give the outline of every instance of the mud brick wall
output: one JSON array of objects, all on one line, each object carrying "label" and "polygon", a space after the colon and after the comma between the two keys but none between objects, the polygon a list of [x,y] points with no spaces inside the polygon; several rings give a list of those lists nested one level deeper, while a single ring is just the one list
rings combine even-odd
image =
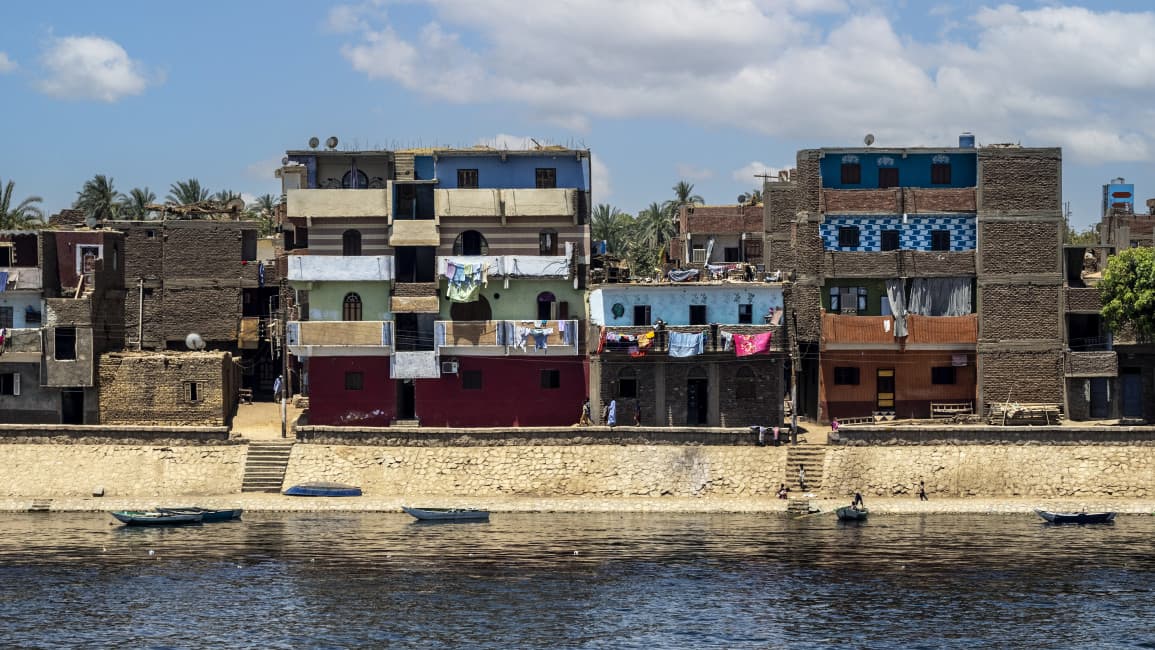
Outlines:
[{"label": "mud brick wall", "polygon": [[252,226],[242,222],[199,221],[176,221],[164,222],[164,247],[163,274],[166,280],[178,278],[206,278],[238,280],[243,274],[242,261],[243,228]]},{"label": "mud brick wall", "polygon": [[438,283],[411,283],[399,282],[394,284],[393,291],[393,295],[397,297],[424,297],[435,296],[437,292]]},{"label": "mud brick wall", "polygon": [[976,275],[975,256],[974,251],[944,252],[902,251],[903,275],[911,277],[949,277],[972,276]]},{"label": "mud brick wall", "polygon": [[774,182],[766,181],[763,185],[763,192],[764,208],[763,215],[765,232],[769,233],[780,231],[785,228],[788,232],[789,225],[795,221],[797,210],[797,202],[798,186],[796,182]]},{"label": "mud brick wall", "polygon": [[1057,148],[1043,148],[1031,149],[1017,148],[1009,149],[985,147],[978,151],[979,211],[1061,211],[1061,150]]},{"label": "mud brick wall", "polygon": [[[224,287],[201,286],[197,287],[167,287],[162,292],[163,339],[178,342],[175,349],[183,349],[183,342],[188,333],[195,332],[200,334],[205,341],[227,344],[236,341],[242,307],[242,293],[240,287]],[[129,324],[130,331],[135,331],[135,324]]]},{"label": "mud brick wall", "polygon": [[1062,336],[1062,319],[1058,309],[1061,287],[1057,286],[1022,284],[996,284],[979,286],[980,328],[980,340],[991,341],[1043,339],[1058,341]]},{"label": "mud brick wall", "polygon": [[763,207],[752,205],[732,205],[730,206],[695,206],[692,213],[687,209],[683,210],[685,221],[684,232],[721,234],[726,233],[762,232],[763,224]]},{"label": "mud brick wall", "polygon": [[913,213],[973,212],[977,210],[976,190],[972,188],[945,188],[941,189],[919,188],[904,188],[902,198],[903,211]]},{"label": "mud brick wall", "polygon": [[[609,361],[606,357],[602,357],[602,369],[600,383],[601,404],[607,404],[613,399],[617,400],[617,421],[619,425],[632,425],[634,421],[634,399],[619,397],[619,378],[632,376],[636,379],[637,395],[642,411],[641,423],[645,426],[659,426],[665,422],[658,422],[660,414],[654,409],[657,403],[656,374],[659,365],[664,360],[656,359],[631,359],[621,362]],[[592,414],[594,422],[599,425],[606,424],[602,421],[600,409]],[[601,408],[594,404],[595,409]]]},{"label": "mud brick wall", "polygon": [[859,212],[878,212],[890,214],[895,214],[901,212],[901,190],[897,188],[890,189],[827,189],[822,191],[822,202],[821,207],[824,212],[830,214],[835,214]]},{"label": "mud brick wall", "polygon": [[1063,403],[1063,353],[1057,346],[1054,350],[1034,351],[1009,350],[991,351],[980,349],[978,354],[980,377],[985,402],[1002,402],[1008,400],[1023,403]]},{"label": "mud brick wall", "polygon": [[805,211],[817,215],[820,209],[821,195],[820,150],[802,150],[797,153],[796,179],[798,190],[796,200],[796,211],[801,212]]},{"label": "mud brick wall", "polygon": [[1115,377],[1118,373],[1118,361],[1116,353],[1112,351],[1093,351],[1091,352],[1068,352],[1066,359],[1066,371],[1069,376],[1078,377]]},{"label": "mud brick wall", "polygon": [[163,223],[149,222],[139,223],[119,222],[114,225],[125,233],[126,258],[125,263],[125,276],[127,284],[134,285],[138,279],[158,279],[162,277],[164,264],[164,236]]},{"label": "mud brick wall", "polygon": [[1061,220],[984,220],[980,215],[979,224],[979,244],[981,251],[981,274],[1059,274],[1061,270],[1061,253],[1060,246]]},{"label": "mud brick wall", "polygon": [[[99,389],[100,419],[102,424],[221,426],[229,424],[232,396],[227,389],[235,390],[230,375],[231,357],[226,353],[112,353],[101,356]],[[188,400],[187,382],[196,382],[199,386],[198,402]]]},{"label": "mud brick wall", "polygon": [[44,326],[70,326],[74,325],[83,326],[89,326],[92,322],[92,304],[90,299],[86,298],[75,299],[71,298],[49,298],[44,301],[45,305]]},{"label": "mud brick wall", "polygon": [[824,275],[828,278],[894,278],[900,275],[900,255],[899,251],[875,252],[855,252],[827,251],[824,255]]},{"label": "mud brick wall", "polygon": [[1090,312],[1097,313],[1101,311],[1102,305],[1102,301],[1100,293],[1097,288],[1068,288],[1066,291],[1066,308],[1068,312]]},{"label": "mud brick wall", "polygon": [[[720,426],[727,427],[756,425],[769,427],[779,425],[783,418],[783,394],[784,389],[783,372],[785,355],[751,356],[748,363],[724,361],[719,364],[719,379],[720,387],[719,398]],[[754,397],[738,397],[737,389],[740,381],[752,381],[748,378],[739,379],[738,374],[741,368],[747,368],[753,375]]]},{"label": "mud brick wall", "polygon": [[816,342],[820,339],[821,327],[821,286],[813,283],[794,283],[791,287],[789,296],[786,303],[787,308],[785,317],[792,320],[791,316],[796,314],[797,332],[794,328],[794,322],[786,322],[787,329],[793,336],[797,336],[799,340]]}]

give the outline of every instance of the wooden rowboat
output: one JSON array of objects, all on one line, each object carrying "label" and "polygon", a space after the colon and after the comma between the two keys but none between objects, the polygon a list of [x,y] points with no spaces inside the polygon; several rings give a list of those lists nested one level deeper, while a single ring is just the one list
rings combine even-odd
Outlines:
[{"label": "wooden rowboat", "polygon": [[178,514],[155,511],[114,511],[109,513],[119,521],[130,526],[144,526],[197,524],[202,523],[202,514]]},{"label": "wooden rowboat", "polygon": [[211,509],[196,507],[156,507],[157,512],[172,514],[201,514],[203,522],[218,522],[239,519],[244,511],[240,508],[230,509]]},{"label": "wooden rowboat", "polygon": [[292,496],[325,497],[345,497],[362,496],[361,488],[340,483],[326,482],[313,482],[293,486],[283,491],[283,495]]},{"label": "wooden rowboat", "polygon": [[1116,517],[1116,512],[1096,512],[1088,513],[1086,512],[1074,513],[1053,512],[1037,509],[1034,511],[1049,523],[1058,524],[1064,524],[1068,523],[1079,524],[1093,524],[1112,523]]},{"label": "wooden rowboat", "polygon": [[857,509],[850,506],[844,506],[837,509],[836,512],[837,518],[842,521],[858,521],[865,520],[869,514],[866,508]]},{"label": "wooden rowboat", "polygon": [[401,506],[405,512],[422,521],[471,521],[488,520],[489,512],[485,510],[466,508],[421,508]]}]

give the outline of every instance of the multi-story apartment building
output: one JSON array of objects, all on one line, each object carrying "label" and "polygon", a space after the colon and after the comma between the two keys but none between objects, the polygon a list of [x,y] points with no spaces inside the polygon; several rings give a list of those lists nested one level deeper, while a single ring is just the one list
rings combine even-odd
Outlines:
[{"label": "multi-story apartment building", "polygon": [[768,258],[790,274],[787,323],[796,348],[800,413],[821,419],[867,416],[922,417],[1004,401],[1063,404],[1063,385],[1061,151],[1005,146],[975,147],[973,137],[965,134],[955,148],[832,148],[800,151],[793,180],[765,183]]},{"label": "multi-story apartment building", "polygon": [[589,151],[547,147],[524,152],[482,148],[347,152],[331,150],[289,151],[279,175],[285,188],[287,269],[300,317],[288,326],[288,346],[302,362],[312,424],[386,426],[397,423],[442,426],[560,425],[575,422],[586,392],[587,365],[581,333],[585,315],[582,294],[588,261]]},{"label": "multi-story apartment building", "polygon": [[682,205],[676,219],[677,233],[670,243],[669,259],[679,261],[683,267],[697,267],[741,263],[759,265],[763,263],[763,205],[746,203],[737,205]]}]

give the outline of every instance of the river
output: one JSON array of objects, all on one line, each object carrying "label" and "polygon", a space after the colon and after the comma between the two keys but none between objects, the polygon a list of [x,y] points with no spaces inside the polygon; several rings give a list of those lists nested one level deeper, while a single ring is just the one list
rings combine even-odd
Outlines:
[{"label": "river", "polygon": [[1109,526],[1050,526],[1023,515],[877,516],[862,524],[840,524],[831,516],[644,514],[495,514],[489,523],[416,524],[407,515],[372,513],[246,513],[243,521],[174,528],[123,528],[104,513],[0,514],[0,643],[3,647],[302,648],[905,648],[1155,648],[1155,516],[1124,516]]}]

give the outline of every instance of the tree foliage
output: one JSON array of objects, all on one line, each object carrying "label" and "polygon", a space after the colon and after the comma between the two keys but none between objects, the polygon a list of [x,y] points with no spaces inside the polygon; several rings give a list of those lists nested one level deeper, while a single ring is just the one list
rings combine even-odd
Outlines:
[{"label": "tree foliage", "polygon": [[607,204],[599,204],[594,208],[591,219],[591,236],[594,241],[606,241],[607,252],[614,255],[623,256],[626,251],[626,246],[634,227],[634,219],[614,206]]},{"label": "tree foliage", "polygon": [[194,178],[174,183],[170,186],[169,193],[166,198],[167,202],[184,205],[200,202],[208,199],[210,195],[210,190],[206,187],[202,187],[198,179]]},{"label": "tree foliage", "polygon": [[10,180],[5,184],[0,182],[0,230],[18,230],[33,229],[39,227],[43,224],[44,217],[42,209],[36,204],[42,203],[42,198],[38,196],[29,196],[13,206],[14,181]]},{"label": "tree foliage", "polygon": [[119,217],[121,203],[124,197],[114,188],[114,178],[99,174],[85,182],[72,207],[83,211],[86,215],[99,221],[115,219]]},{"label": "tree foliage", "polygon": [[122,217],[133,220],[143,220],[152,218],[152,213],[146,206],[156,203],[157,199],[156,194],[147,188],[133,188],[128,195],[123,196],[120,202],[120,212]]},{"label": "tree foliage", "polygon": [[1101,313],[1107,326],[1113,331],[1117,332],[1129,329],[1134,332],[1138,340],[1145,342],[1155,340],[1155,248],[1142,247],[1126,249],[1110,257],[1099,286],[1103,306]]}]

